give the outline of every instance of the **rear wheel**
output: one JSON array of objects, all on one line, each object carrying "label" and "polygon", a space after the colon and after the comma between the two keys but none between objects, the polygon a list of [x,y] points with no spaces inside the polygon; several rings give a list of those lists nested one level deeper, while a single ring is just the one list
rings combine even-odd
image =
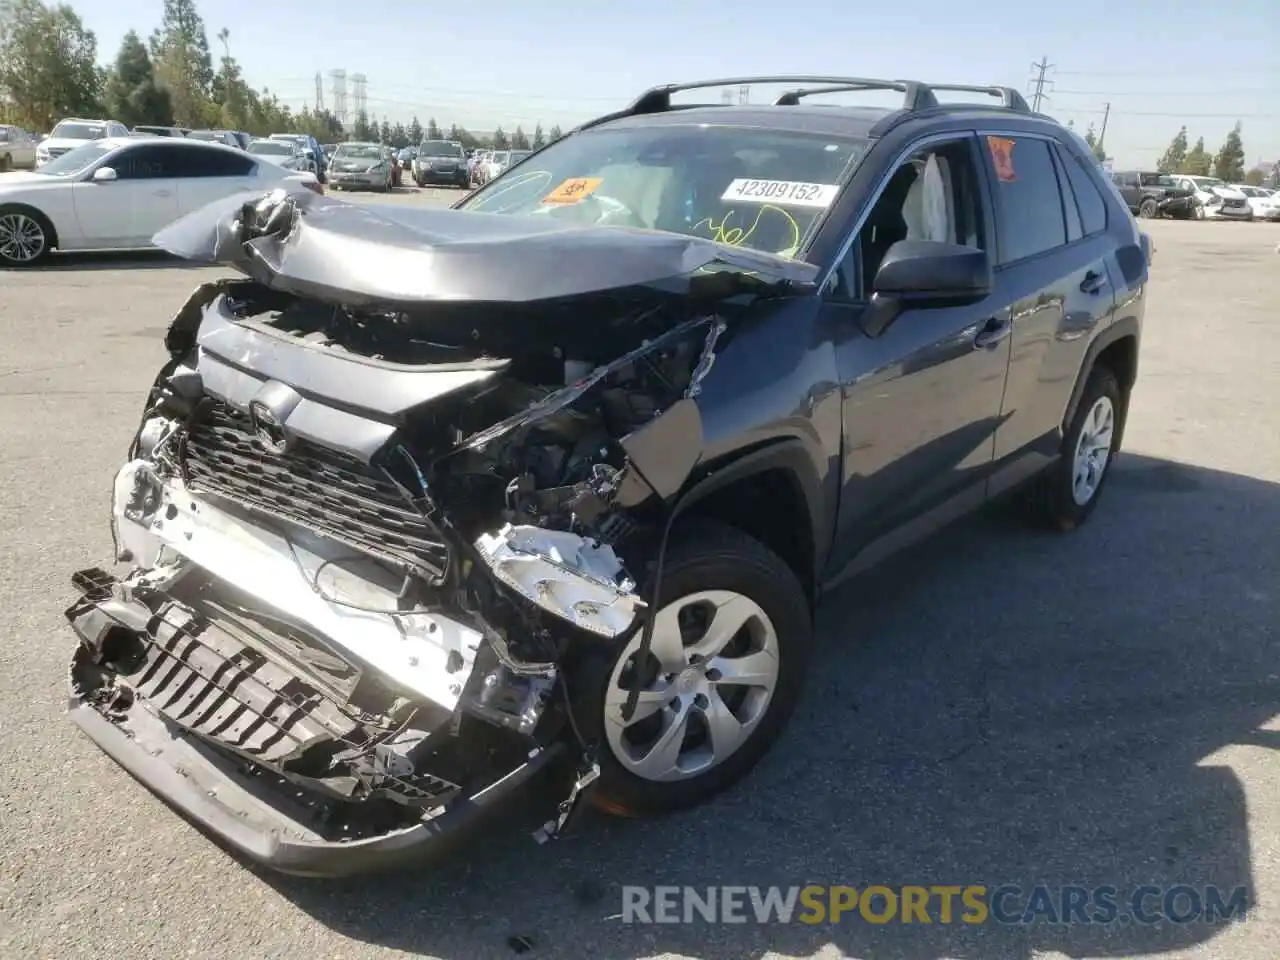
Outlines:
[{"label": "rear wheel", "polygon": [[[738,781],[762,758],[781,731],[799,699],[812,648],[812,620],[806,594],[793,572],[776,554],[737,529],[719,524],[692,524],[669,548],[650,651],[642,659],[640,631],[600,667],[582,703],[581,725],[585,736],[599,743],[600,780],[593,797],[608,812],[633,816],[657,814],[703,802]],[[633,715],[624,720],[624,706],[635,682],[640,690]]]},{"label": "rear wheel", "polygon": [[53,231],[45,216],[28,207],[0,206],[0,265],[11,267],[30,266],[40,262],[49,254],[52,244]]},{"label": "rear wheel", "polygon": [[1154,199],[1149,198],[1142,201],[1139,208],[1139,216],[1148,219],[1156,218],[1158,215],[1158,205]]},{"label": "rear wheel", "polygon": [[1124,393],[1114,373],[1106,367],[1098,366],[1091,371],[1075,415],[1066,435],[1060,459],[1038,482],[1031,492],[1031,502],[1035,515],[1051,527],[1063,531],[1071,531],[1086,521],[1096,507],[1117,452],[1116,448],[1123,412],[1126,408]]}]

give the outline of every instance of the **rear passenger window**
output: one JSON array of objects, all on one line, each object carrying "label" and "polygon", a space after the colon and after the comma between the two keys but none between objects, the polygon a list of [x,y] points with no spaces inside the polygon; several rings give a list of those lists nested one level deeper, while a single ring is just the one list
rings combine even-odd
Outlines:
[{"label": "rear passenger window", "polygon": [[1102,231],[1106,228],[1107,218],[1105,201],[1094,178],[1086,168],[1080,159],[1065,149],[1059,148],[1058,153],[1075,197],[1082,223],[1084,235],[1088,236]]},{"label": "rear passenger window", "polygon": [[1083,232],[1079,210],[1075,199],[1074,192],[1067,177],[1060,152],[1055,149],[1051,148],[1051,153],[1054,159],[1057,176],[1060,183],[1067,229],[1067,239],[1069,243],[1081,239]]},{"label": "rear passenger window", "polygon": [[1001,263],[1010,263],[1051,250],[1068,242],[1062,196],[1049,144],[1041,139],[992,136],[986,138],[988,158],[995,175],[1000,236]]}]

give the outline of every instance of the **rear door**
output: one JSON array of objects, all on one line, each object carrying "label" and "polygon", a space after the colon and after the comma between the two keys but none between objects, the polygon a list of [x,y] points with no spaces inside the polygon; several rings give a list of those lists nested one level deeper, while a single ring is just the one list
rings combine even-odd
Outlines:
[{"label": "rear door", "polygon": [[228,149],[204,148],[189,146],[176,152],[184,155],[177,180],[178,202],[178,216],[184,215],[220,198],[251,189],[255,186],[254,171],[256,165],[249,155]]},{"label": "rear door", "polygon": [[1077,157],[1051,137],[993,129],[982,136],[994,149],[984,151],[985,169],[995,199],[998,255],[995,284],[1012,302],[1011,357],[995,445],[996,468],[989,491],[992,496],[1044,466],[1058,453],[1062,438],[1062,417],[1089,344],[1098,327],[1108,322],[1114,309],[1114,278],[1108,269],[1113,244],[1106,231],[1106,204]]}]

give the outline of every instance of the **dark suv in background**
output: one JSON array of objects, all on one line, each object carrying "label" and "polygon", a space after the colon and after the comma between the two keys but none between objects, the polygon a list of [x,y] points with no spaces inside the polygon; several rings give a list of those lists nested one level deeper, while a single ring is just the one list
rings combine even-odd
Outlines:
[{"label": "dark suv in background", "polygon": [[435,184],[450,184],[464,189],[470,187],[470,178],[465,150],[459,142],[445,140],[423,140],[412,163],[413,180],[420,187]]},{"label": "dark suv in background", "polygon": [[1148,219],[1166,216],[1177,219],[1189,219],[1194,215],[1195,202],[1194,193],[1178,185],[1171,176],[1156,172],[1138,171],[1116,171],[1111,174],[1112,180],[1129,209],[1134,214]]},{"label": "dark suv in background", "polygon": [[[217,203],[165,229],[155,243],[172,254],[236,266],[245,277],[205,283],[178,313],[164,341],[170,357],[156,379],[114,490],[113,534],[128,572],[80,571],[81,600],[66,613],[80,639],[71,664],[74,720],[116,760],[227,844],[286,872],[338,875],[407,860],[461,835],[545,771],[563,776],[564,797],[542,834],[558,835],[581,796],[626,815],[654,814],[703,801],[745,775],[776,739],[800,698],[813,646],[813,606],[842,579],[992,500],[1016,493],[1049,528],[1071,531],[1095,512],[1121,441],[1137,372],[1151,246],[1080,138],[1006,88],[811,76],[740,78],[652,88],[626,109],[582,126],[450,209],[359,207],[307,192]],[[772,105],[674,104],[671,96],[719,86],[790,85]],[[896,91],[896,110],[812,103],[822,92]],[[977,93],[993,103],[939,103],[936,90]]]}]

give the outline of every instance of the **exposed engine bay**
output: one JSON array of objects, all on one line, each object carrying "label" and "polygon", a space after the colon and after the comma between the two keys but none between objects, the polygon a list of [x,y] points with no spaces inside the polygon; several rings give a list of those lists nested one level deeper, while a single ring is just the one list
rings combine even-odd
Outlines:
[{"label": "exposed engine bay", "polygon": [[76,575],[84,597],[66,613],[82,639],[71,668],[74,698],[140,742],[163,726],[166,751],[180,739],[250,795],[275,783],[287,788],[290,812],[263,815],[263,830],[305,844],[358,842],[428,824],[460,796],[474,798],[503,776],[554,750],[575,757],[580,787],[590,780],[591,751],[574,722],[575,672],[583,656],[606,654],[648,621],[647,593],[676,497],[702,456],[701,385],[730,337],[734,299],[777,290],[742,268],[711,270],[721,286],[700,298],[654,285],[606,289],[524,303],[347,296],[289,281],[276,253],[309,242],[299,223],[324,198],[271,196],[243,206],[217,221],[218,255],[248,276],[201,286],[178,313],[165,340],[171,358],[154,383],[127,460],[114,481],[112,525],[121,576],[94,568]]}]

